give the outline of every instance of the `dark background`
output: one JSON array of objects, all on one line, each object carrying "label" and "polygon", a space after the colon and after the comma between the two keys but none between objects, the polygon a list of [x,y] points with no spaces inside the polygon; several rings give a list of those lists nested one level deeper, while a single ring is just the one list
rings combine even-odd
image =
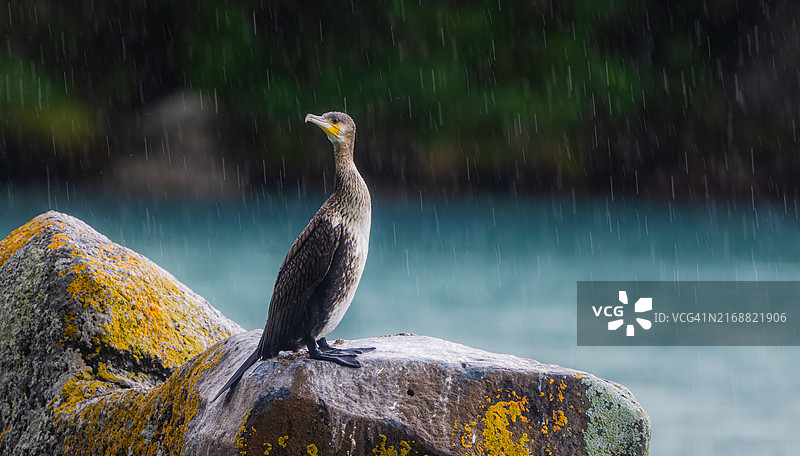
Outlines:
[{"label": "dark background", "polygon": [[415,1],[355,2],[135,0],[102,1],[92,0],[19,0],[0,3],[0,184],[7,186],[67,185],[170,198],[235,198],[268,189],[330,188],[332,164],[325,135],[302,123],[305,114],[344,109],[358,124],[356,161],[371,186],[378,191],[427,191],[448,196],[486,190],[511,193],[636,194],[655,198],[797,199],[800,50],[796,2],[752,0]]}]

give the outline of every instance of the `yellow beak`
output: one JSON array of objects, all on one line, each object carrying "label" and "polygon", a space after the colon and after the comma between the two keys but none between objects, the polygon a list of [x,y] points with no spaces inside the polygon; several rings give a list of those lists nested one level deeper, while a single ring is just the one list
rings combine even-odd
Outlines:
[{"label": "yellow beak", "polygon": [[322,117],[311,114],[307,114],[305,118],[305,122],[310,122],[316,125],[322,129],[329,137],[338,138],[339,130],[339,126],[328,122]]}]

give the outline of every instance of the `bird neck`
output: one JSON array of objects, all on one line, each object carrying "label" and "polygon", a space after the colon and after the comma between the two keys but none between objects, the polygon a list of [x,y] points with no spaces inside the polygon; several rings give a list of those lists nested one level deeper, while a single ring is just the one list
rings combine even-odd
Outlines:
[{"label": "bird neck", "polygon": [[333,142],[334,150],[335,165],[337,172],[341,169],[345,169],[350,166],[354,167],[353,152],[354,146],[353,142],[347,141]]},{"label": "bird neck", "polygon": [[368,189],[353,160],[353,143],[334,143],[335,168],[334,197],[338,202],[341,208],[346,209],[346,212],[353,212],[349,215],[355,216],[369,209],[370,205],[370,197]]}]

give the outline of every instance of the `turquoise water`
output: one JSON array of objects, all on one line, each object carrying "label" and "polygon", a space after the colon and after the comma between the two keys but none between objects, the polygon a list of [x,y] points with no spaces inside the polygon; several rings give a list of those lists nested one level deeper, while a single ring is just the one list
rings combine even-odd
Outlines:
[{"label": "turquoise water", "polygon": [[[795,347],[576,347],[575,317],[576,280],[800,280],[800,221],[795,203],[779,201],[756,204],[648,202],[625,199],[574,200],[570,197],[531,199],[484,195],[468,200],[448,201],[417,195],[405,197],[375,197],[370,254],[359,290],[350,311],[331,337],[354,338],[408,332],[436,336],[492,351],[510,353],[586,371],[629,386],[653,420],[652,453],[690,455],[795,455],[800,445],[799,349]],[[304,198],[267,194],[228,203],[168,203],[130,198],[122,201],[97,197],[6,190],[0,193],[0,238],[50,207],[79,217],[113,240],[150,257],[247,329],[262,328],[274,279],[288,247],[325,198],[321,193]]]}]

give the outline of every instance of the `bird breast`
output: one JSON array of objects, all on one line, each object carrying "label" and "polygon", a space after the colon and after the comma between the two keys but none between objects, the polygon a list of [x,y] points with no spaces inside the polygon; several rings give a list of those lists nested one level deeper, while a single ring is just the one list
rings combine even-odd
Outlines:
[{"label": "bird breast", "polygon": [[323,337],[332,331],[342,319],[353,299],[366,263],[368,253],[371,222],[371,198],[363,179],[354,166],[342,173],[341,186],[336,189],[330,200],[332,214],[336,214],[333,224],[342,228],[339,247],[328,274],[334,274],[328,297],[328,316],[316,338]]},{"label": "bird breast", "polygon": [[336,284],[331,291],[329,308],[327,318],[318,334],[314,335],[316,339],[325,336],[335,329],[344,316],[354,297],[364,269],[368,253],[369,231],[369,224],[365,227],[360,224],[346,224],[343,228],[342,238],[340,240],[340,248],[341,256],[335,259],[329,274],[335,274]]}]

